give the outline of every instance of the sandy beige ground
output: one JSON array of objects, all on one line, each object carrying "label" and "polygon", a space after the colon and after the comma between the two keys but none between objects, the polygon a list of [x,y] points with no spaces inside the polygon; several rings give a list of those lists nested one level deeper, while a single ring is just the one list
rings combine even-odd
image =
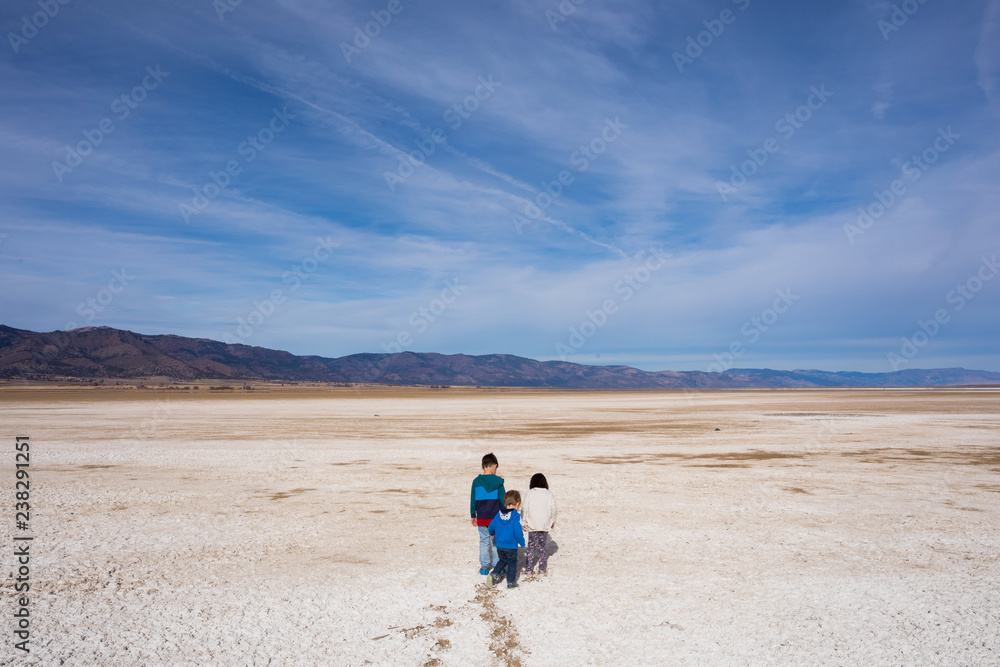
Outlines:
[{"label": "sandy beige ground", "polygon": [[[305,390],[218,395],[142,390],[58,391],[0,389],[3,507],[13,507],[13,436],[30,435],[34,535],[32,664],[103,665],[177,664],[342,665],[924,664],[991,665],[1000,661],[1000,391],[774,391],[697,393],[594,393],[378,390]],[[549,575],[512,591],[485,590],[477,573],[476,532],[468,523],[469,486],[483,452],[495,451],[508,487],[525,490],[531,472],[545,472],[561,509]],[[16,657],[10,641],[11,579],[4,583],[4,664]],[[4,553],[10,554],[13,512],[0,523]]]}]

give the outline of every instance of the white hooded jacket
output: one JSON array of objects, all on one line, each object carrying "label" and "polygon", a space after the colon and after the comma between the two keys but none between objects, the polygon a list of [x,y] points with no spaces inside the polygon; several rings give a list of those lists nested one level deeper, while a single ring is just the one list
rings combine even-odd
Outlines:
[{"label": "white hooded jacket", "polygon": [[522,502],[522,524],[525,529],[532,532],[542,531],[547,532],[552,530],[556,521],[557,509],[553,494],[547,489],[539,487],[534,487],[527,492]]}]

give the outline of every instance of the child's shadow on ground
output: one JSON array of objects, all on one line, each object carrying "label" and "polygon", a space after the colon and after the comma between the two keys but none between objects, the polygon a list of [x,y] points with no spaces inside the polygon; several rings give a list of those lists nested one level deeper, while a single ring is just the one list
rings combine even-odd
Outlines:
[{"label": "child's shadow on ground", "polygon": [[[527,548],[518,549],[518,571],[523,572],[525,568],[527,556]],[[557,553],[559,547],[555,540],[550,535],[547,541],[546,550],[549,557]]]}]

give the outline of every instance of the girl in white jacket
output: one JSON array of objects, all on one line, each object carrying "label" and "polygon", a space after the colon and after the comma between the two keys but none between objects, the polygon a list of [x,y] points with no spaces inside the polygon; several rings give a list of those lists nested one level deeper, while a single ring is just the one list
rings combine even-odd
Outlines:
[{"label": "girl in white jacket", "polygon": [[522,524],[525,530],[529,532],[527,542],[526,574],[531,574],[536,563],[540,573],[545,573],[547,569],[547,542],[548,532],[555,527],[557,512],[556,505],[553,494],[549,491],[547,481],[543,473],[535,473],[530,480],[529,490],[523,499],[522,508]]}]

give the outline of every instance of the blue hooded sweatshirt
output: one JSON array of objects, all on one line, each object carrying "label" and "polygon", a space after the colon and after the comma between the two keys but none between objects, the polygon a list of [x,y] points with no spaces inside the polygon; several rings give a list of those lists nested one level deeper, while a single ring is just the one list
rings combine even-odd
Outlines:
[{"label": "blue hooded sweatshirt", "polygon": [[524,534],[521,525],[521,518],[519,512],[515,509],[508,508],[499,511],[490,523],[488,529],[490,534],[495,536],[495,543],[498,548],[510,549],[515,550],[519,547],[525,546]]}]

